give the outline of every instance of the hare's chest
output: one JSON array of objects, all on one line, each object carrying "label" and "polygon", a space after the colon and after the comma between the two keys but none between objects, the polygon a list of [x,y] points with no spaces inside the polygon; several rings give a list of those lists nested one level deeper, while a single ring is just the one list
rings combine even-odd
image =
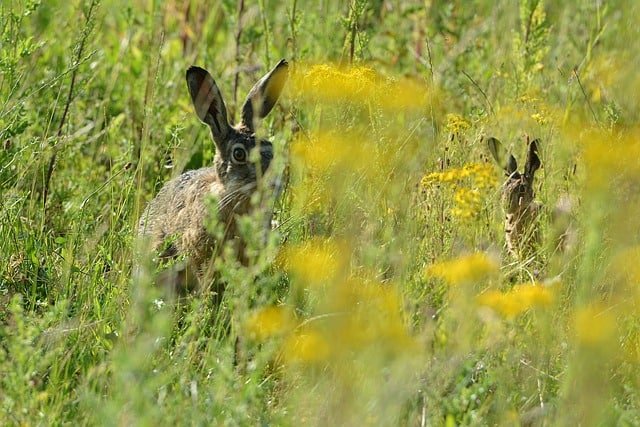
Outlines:
[{"label": "hare's chest", "polygon": [[507,213],[505,217],[505,233],[508,250],[513,254],[519,254],[526,246],[534,244],[539,240],[538,230],[536,226],[536,222],[541,210],[541,205],[536,202],[532,202],[525,208],[515,212]]}]

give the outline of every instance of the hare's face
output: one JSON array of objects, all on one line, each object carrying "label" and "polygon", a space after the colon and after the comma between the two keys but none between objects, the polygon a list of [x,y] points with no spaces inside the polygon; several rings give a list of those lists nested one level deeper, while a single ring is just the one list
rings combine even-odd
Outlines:
[{"label": "hare's face", "polygon": [[254,135],[247,132],[239,131],[235,131],[233,136],[224,145],[224,150],[220,150],[220,156],[218,162],[218,173],[222,181],[226,184],[235,188],[240,188],[247,193],[255,189],[260,180],[263,178],[269,167],[273,156],[273,148],[270,141],[262,139],[256,139]]},{"label": "hare's face", "polygon": [[523,174],[516,171],[511,175],[509,177],[504,186],[503,201],[505,206],[505,210],[509,213],[514,213],[521,209],[526,208],[534,199],[533,183]]},{"label": "hare's face", "polygon": [[222,183],[231,190],[247,194],[255,189],[268,168],[273,157],[272,145],[269,141],[255,138],[256,123],[272,110],[282,90],[288,74],[288,63],[282,59],[275,67],[258,81],[250,91],[243,105],[241,122],[236,126],[231,126],[228,121],[226,107],[219,88],[209,73],[204,69],[193,66],[188,69],[186,75],[187,85],[197,116],[210,127],[216,148],[216,171]]},{"label": "hare's face", "polygon": [[506,151],[500,142],[496,139],[492,137],[487,140],[488,148],[498,165],[502,167],[507,177],[503,190],[503,200],[507,213],[515,213],[527,208],[534,201],[534,192],[533,188],[534,180],[534,175],[541,165],[541,162],[538,154],[539,148],[539,140],[535,139],[529,143],[528,153],[524,169],[524,173],[519,172],[517,162],[514,156]]}]

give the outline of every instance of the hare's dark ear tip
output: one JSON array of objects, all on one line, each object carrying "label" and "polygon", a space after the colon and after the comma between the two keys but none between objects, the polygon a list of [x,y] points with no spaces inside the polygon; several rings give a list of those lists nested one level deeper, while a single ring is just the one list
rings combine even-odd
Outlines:
[{"label": "hare's dark ear tip", "polygon": [[496,138],[492,136],[489,137],[485,138],[484,138],[486,145],[491,149],[495,149],[500,143],[500,141]]},{"label": "hare's dark ear tip", "polygon": [[283,58],[278,63],[274,68],[274,71],[281,71],[285,73],[285,76],[289,74],[288,73],[289,64],[287,60]]},{"label": "hare's dark ear tip", "polygon": [[202,78],[202,77],[207,75],[208,73],[206,70],[198,66],[192,65],[186,71],[186,76],[187,80],[188,80],[193,77],[197,77]]}]

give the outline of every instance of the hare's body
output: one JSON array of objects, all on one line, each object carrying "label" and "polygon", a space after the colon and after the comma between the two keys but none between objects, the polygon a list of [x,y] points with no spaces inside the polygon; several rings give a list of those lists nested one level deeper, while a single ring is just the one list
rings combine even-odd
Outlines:
[{"label": "hare's body", "polygon": [[517,257],[532,252],[538,244],[540,240],[540,231],[536,224],[541,211],[542,205],[537,202],[533,202],[525,206],[520,207],[514,212],[505,212],[505,238],[508,252]]},{"label": "hare's body", "polygon": [[541,165],[538,153],[539,140],[535,140],[530,143],[525,168],[523,173],[518,172],[516,158],[511,154],[507,154],[501,143],[496,138],[488,138],[488,144],[489,150],[498,164],[504,169],[507,178],[503,188],[502,198],[505,215],[505,238],[508,252],[513,256],[519,259],[534,254],[540,239],[540,233],[538,225],[538,220],[543,206],[536,201],[533,186],[535,172]]},{"label": "hare's body", "polygon": [[[164,186],[146,208],[140,220],[139,234],[149,240],[152,248],[162,258],[185,257],[198,276],[206,271],[208,260],[227,243],[238,238],[236,231],[236,218],[250,211],[250,197],[258,186],[258,182],[268,168],[273,156],[272,146],[269,141],[256,139],[254,129],[254,118],[262,118],[271,110],[280,94],[287,75],[287,63],[283,60],[257,83],[249,94],[243,107],[241,123],[234,128],[228,124],[225,105],[217,85],[209,73],[199,67],[191,67],[187,72],[187,83],[196,112],[200,119],[210,127],[216,147],[216,152],[213,166],[187,172],[168,182]],[[237,240],[234,244],[239,260],[243,261],[243,244]],[[213,224],[221,224],[223,235],[214,235],[209,232]],[[251,159],[257,150],[257,162]]]},{"label": "hare's body", "polygon": [[148,206],[140,221],[139,233],[148,236],[154,249],[162,249],[160,256],[164,258],[172,258],[184,253],[190,255],[191,261],[197,267],[202,267],[205,261],[211,257],[215,246],[215,238],[207,231],[207,225],[217,221],[224,226],[225,240],[235,234],[235,216],[248,213],[247,196],[239,195],[230,200],[226,207],[218,204],[217,218],[211,218],[208,198],[229,198],[233,191],[228,191],[220,181],[215,168],[211,167],[187,172],[168,182]]}]

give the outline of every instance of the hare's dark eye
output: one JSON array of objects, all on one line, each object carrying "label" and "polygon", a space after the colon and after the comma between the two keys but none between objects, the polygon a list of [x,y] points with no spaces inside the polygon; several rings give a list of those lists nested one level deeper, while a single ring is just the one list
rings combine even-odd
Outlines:
[{"label": "hare's dark eye", "polygon": [[238,145],[232,148],[232,158],[234,162],[239,163],[245,163],[247,159],[247,151],[242,146]]}]

